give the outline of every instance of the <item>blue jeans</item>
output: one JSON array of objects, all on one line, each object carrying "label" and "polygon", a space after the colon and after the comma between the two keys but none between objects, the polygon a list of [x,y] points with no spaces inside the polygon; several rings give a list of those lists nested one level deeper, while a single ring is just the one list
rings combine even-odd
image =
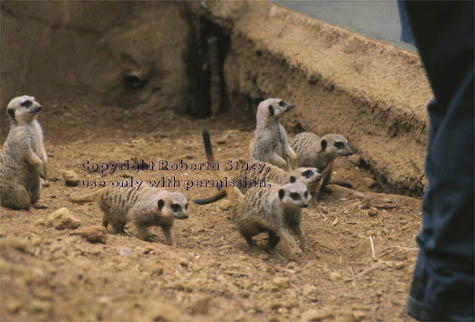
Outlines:
[{"label": "blue jeans", "polygon": [[430,121],[429,141],[426,162],[426,175],[429,183],[424,194],[423,203],[423,228],[417,240],[420,249],[408,303],[408,312],[417,319],[424,320],[438,319],[471,320],[475,319],[474,308],[474,130],[474,5],[473,1],[453,2],[425,2],[405,1],[403,3],[415,41],[426,70],[435,98],[429,103],[428,110]]}]

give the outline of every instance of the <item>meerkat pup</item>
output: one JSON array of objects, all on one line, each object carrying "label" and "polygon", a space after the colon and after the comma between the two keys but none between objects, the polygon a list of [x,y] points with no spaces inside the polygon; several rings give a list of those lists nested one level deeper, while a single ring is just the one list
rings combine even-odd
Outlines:
[{"label": "meerkat pup", "polygon": [[174,223],[174,219],[184,219],[188,218],[188,204],[187,199],[183,194],[175,192],[170,192],[150,187],[146,187],[139,190],[135,188],[130,187],[128,188],[105,188],[85,196],[71,198],[70,201],[76,203],[88,202],[97,200],[100,208],[103,212],[102,224],[107,229],[109,222],[116,233],[120,233],[124,232],[124,227],[128,222],[132,222],[135,226],[137,230],[138,238],[144,240],[149,240],[150,236],[147,229],[152,226],[160,226],[164,233],[166,240],[169,245],[173,245],[173,238],[172,227]]},{"label": "meerkat pup", "polygon": [[47,157],[44,146],[42,130],[37,118],[42,108],[42,106],[35,97],[25,95],[14,98],[7,104],[7,113],[10,120],[10,130],[6,140],[0,153],[0,204],[4,207],[15,209],[28,209],[32,206],[36,208],[46,208],[42,206],[35,205],[40,196],[40,177],[46,178],[46,169]]},{"label": "meerkat pup", "polygon": [[[267,249],[273,253],[280,239],[283,239],[288,247],[298,255],[302,253],[305,248],[305,235],[301,225],[301,208],[308,207],[311,197],[306,186],[301,183],[289,183],[284,185],[274,184],[270,187],[259,187],[251,188],[244,195],[237,187],[226,187],[226,196],[233,201],[233,221],[241,234],[246,240],[249,246],[256,246],[252,237],[261,233],[268,233],[268,240]],[[203,133],[204,144],[209,163],[214,161],[215,163],[208,131],[205,129]],[[298,248],[288,229],[292,229],[298,236],[300,243],[300,248]],[[218,170],[213,172],[218,180],[223,180],[224,174]]]},{"label": "meerkat pup", "polygon": [[[289,183],[301,183],[307,186],[309,189],[318,183],[322,177],[316,168],[306,167],[301,167],[289,172],[269,163],[263,162],[259,162],[261,170],[255,169],[246,169],[242,167],[238,175],[233,177],[232,181],[236,183],[243,194],[251,187],[245,185],[246,182],[257,182],[274,183],[282,185]],[[203,199],[196,199],[194,202],[198,204],[205,204],[216,201],[225,197],[226,195],[226,190],[221,190],[214,195]]]},{"label": "meerkat pup", "polygon": [[286,112],[291,110],[294,106],[278,98],[271,98],[263,101],[258,105],[256,116],[256,128],[253,147],[251,155],[251,161],[261,161],[273,164],[285,170],[294,170],[297,166],[297,155],[289,144],[285,128],[279,122],[279,118]]},{"label": "meerkat pup", "polygon": [[317,184],[309,188],[311,192],[316,199],[320,198],[323,189],[330,181],[334,162],[337,157],[342,156],[348,156],[353,153],[349,147],[347,139],[343,136],[339,134],[328,134],[320,138],[318,135],[310,132],[305,132],[297,135],[291,140],[290,144],[297,154],[299,166],[307,166],[316,167],[320,172],[322,176],[322,180]]}]

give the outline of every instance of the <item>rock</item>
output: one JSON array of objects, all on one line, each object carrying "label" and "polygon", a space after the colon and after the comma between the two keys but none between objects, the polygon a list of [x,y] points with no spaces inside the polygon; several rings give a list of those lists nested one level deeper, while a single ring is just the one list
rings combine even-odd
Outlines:
[{"label": "rock", "polygon": [[192,303],[188,308],[191,314],[194,315],[200,314],[203,315],[207,315],[209,311],[211,299],[212,298],[208,296],[204,296],[204,297],[199,298]]},{"label": "rock", "polygon": [[335,218],[331,224],[333,227],[337,225],[339,221],[338,222],[338,218]]},{"label": "rock", "polygon": [[369,188],[375,187],[377,185],[377,181],[374,180],[374,179],[366,177],[367,178],[363,178],[363,181],[365,185]]},{"label": "rock", "polygon": [[358,311],[353,311],[352,314],[354,319],[358,321],[359,321],[365,318],[366,314],[365,312],[361,311],[356,310]]},{"label": "rock", "polygon": [[48,227],[53,227],[58,230],[67,229],[74,229],[78,228],[81,224],[80,220],[79,220],[72,214],[70,210],[65,207],[63,207],[48,215],[46,223]]},{"label": "rock", "polygon": [[312,309],[307,311],[302,314],[301,319],[303,321],[322,321],[330,319],[334,318],[331,312],[327,312],[327,310],[322,310]]},{"label": "rock", "polygon": [[142,269],[144,271],[150,273],[150,275],[155,276],[159,276],[163,274],[164,273],[164,269],[162,263],[158,262],[155,260],[151,260],[143,264]]},{"label": "rock", "polygon": [[232,205],[232,204],[231,200],[227,199],[224,200],[220,202],[219,201],[218,208],[224,211],[230,209]]},{"label": "rock", "polygon": [[68,186],[72,187],[74,186],[78,186],[80,182],[79,176],[72,170],[65,170],[62,175],[65,181],[65,185]]},{"label": "rock", "polygon": [[393,267],[398,270],[404,269],[403,268],[407,265],[403,262],[398,262],[394,263]]},{"label": "rock", "polygon": [[0,248],[3,252],[4,251],[10,248],[17,250],[21,252],[26,252],[26,250],[29,245],[28,241],[24,239],[21,239],[11,236],[5,238],[0,241]]},{"label": "rock", "polygon": [[370,207],[369,212],[368,210],[368,215],[371,217],[373,217],[377,215],[378,213],[378,212],[377,208],[373,207]]},{"label": "rock", "polygon": [[296,262],[292,261],[290,262],[286,265],[286,269],[296,271],[296,272],[301,271],[301,268],[300,267]]},{"label": "rock", "polygon": [[222,136],[218,138],[217,138],[216,142],[219,144],[225,144],[228,137],[228,135],[223,135],[225,136]]},{"label": "rock", "polygon": [[369,209],[370,207],[370,201],[368,200],[364,200],[361,202],[360,209]]},{"label": "rock", "polygon": [[119,255],[123,257],[127,257],[131,255],[132,253],[132,249],[127,247],[121,247],[117,250],[119,251]]},{"label": "rock", "polygon": [[286,288],[290,287],[290,279],[286,277],[275,277],[272,281],[273,284],[279,288]]},{"label": "rock", "polygon": [[342,277],[340,273],[336,272],[331,272],[330,275],[330,279],[331,281],[335,281],[341,279],[341,277]]},{"label": "rock", "polygon": [[361,165],[361,160],[362,162],[361,156],[357,154],[354,154],[350,156],[349,155],[348,160],[354,164],[354,165],[359,166]]},{"label": "rock", "polygon": [[85,228],[80,232],[81,236],[85,238],[88,241],[92,243],[101,243],[105,244],[107,239],[107,232],[104,226],[91,226],[86,228]]},{"label": "rock", "polygon": [[303,295],[306,299],[311,301],[313,302],[317,302],[318,300],[318,291],[316,287],[314,286],[305,286],[302,291]]}]

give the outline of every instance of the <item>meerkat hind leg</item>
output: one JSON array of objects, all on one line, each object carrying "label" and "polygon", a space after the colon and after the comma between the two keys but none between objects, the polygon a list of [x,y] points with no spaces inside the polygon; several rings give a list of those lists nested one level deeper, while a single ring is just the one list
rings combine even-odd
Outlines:
[{"label": "meerkat hind leg", "polygon": [[30,194],[24,186],[18,184],[16,185],[10,186],[10,189],[7,188],[4,193],[1,194],[1,205],[5,207],[11,208],[17,210],[28,210],[31,205],[31,199]]},{"label": "meerkat hind leg", "polygon": [[275,249],[280,240],[280,238],[277,234],[272,231],[269,231],[268,234],[268,242],[266,248],[267,250],[271,251]]},{"label": "meerkat hind leg", "polygon": [[151,237],[149,233],[148,232],[147,227],[141,225],[137,225],[136,223],[136,231],[137,229],[138,238],[145,241],[149,241]]},{"label": "meerkat hind leg", "polygon": [[37,204],[38,201],[40,197],[40,192],[41,182],[38,177],[38,183],[37,181],[31,190],[31,204],[33,208],[38,209],[47,209],[49,208],[45,205]]},{"label": "meerkat hind leg", "polygon": [[[113,220],[109,223],[111,223],[114,233],[119,234],[125,234],[124,228],[125,226],[125,222],[121,221],[117,221]],[[104,221],[103,219],[103,223],[104,225]]]}]

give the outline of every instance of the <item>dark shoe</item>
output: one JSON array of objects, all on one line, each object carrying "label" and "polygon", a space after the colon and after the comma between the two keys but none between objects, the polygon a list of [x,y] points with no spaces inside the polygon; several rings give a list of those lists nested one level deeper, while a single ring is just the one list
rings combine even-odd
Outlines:
[{"label": "dark shoe", "polygon": [[406,307],[407,314],[417,320],[421,320],[421,315],[424,308],[423,306],[423,302],[425,287],[425,283],[418,279],[414,279],[411,284],[410,290]]},{"label": "dark shoe", "polygon": [[424,307],[423,303],[425,287],[425,283],[418,279],[414,279],[411,286],[407,302],[406,309],[408,315],[419,321],[474,321],[474,316],[464,316],[451,314],[440,312],[436,312],[430,311]]}]

